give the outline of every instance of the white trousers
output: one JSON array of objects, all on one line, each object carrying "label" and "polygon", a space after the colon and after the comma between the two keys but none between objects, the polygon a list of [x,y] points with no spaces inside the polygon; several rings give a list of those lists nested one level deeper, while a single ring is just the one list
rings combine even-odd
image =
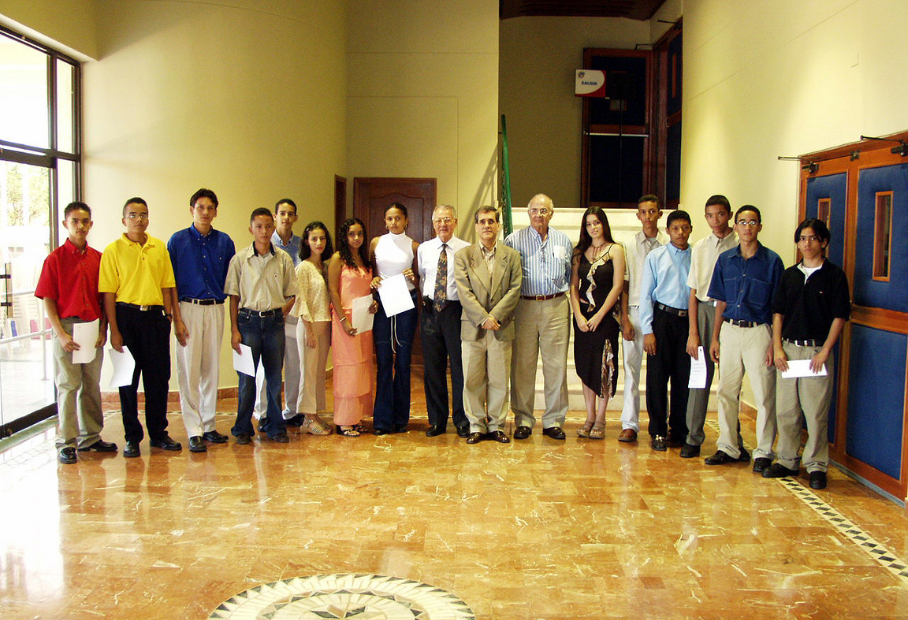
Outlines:
[{"label": "white trousers", "polygon": [[296,327],[296,339],[301,369],[301,383],[298,390],[298,398],[296,408],[297,412],[303,414],[314,414],[326,410],[326,369],[328,354],[330,346],[331,323],[327,321],[311,323],[317,346],[313,348],[307,347],[305,341],[306,329],[303,321],[299,320]]},{"label": "white trousers", "polygon": [[220,351],[224,327],[224,303],[204,306],[180,301],[180,312],[189,334],[186,347],[176,344],[176,357],[182,415],[188,437],[199,436],[206,432],[215,430],[215,418],[218,388]]},{"label": "white trousers", "polygon": [[644,339],[639,319],[639,306],[630,306],[629,311],[629,320],[635,331],[635,339],[631,341],[622,339],[624,374],[625,372],[623,409],[621,417],[622,429],[631,429],[639,432],[638,422],[640,407],[640,377],[644,352],[643,344]]}]

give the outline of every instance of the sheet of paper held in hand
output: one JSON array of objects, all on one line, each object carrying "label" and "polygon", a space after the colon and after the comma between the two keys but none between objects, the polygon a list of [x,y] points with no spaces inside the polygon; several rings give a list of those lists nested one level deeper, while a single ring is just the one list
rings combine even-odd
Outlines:
[{"label": "sheet of paper held in hand", "polygon": [[407,281],[403,274],[399,274],[382,280],[381,285],[378,289],[380,299],[386,316],[390,317],[399,314],[415,307],[411,296],[408,289]]},{"label": "sheet of paper held in hand", "polygon": [[688,388],[701,389],[706,388],[707,372],[706,361],[704,347],[700,346],[698,349],[698,359],[691,358],[691,364]]},{"label": "sheet of paper held in hand", "polygon": [[369,309],[372,303],[373,299],[371,295],[367,295],[359,298],[355,298],[352,303],[352,326],[357,330],[357,334],[361,334],[372,330],[373,326],[374,314],[370,313]]},{"label": "sheet of paper held in hand", "polygon": [[825,363],[818,373],[811,371],[809,366],[811,360],[807,359],[805,360],[788,360],[788,370],[781,372],[781,376],[786,379],[791,378],[804,378],[826,376],[827,372]]},{"label": "sheet of paper held in hand", "polygon": [[99,319],[89,322],[72,324],[73,335],[73,340],[79,345],[80,349],[73,352],[72,360],[74,364],[84,364],[92,362],[96,358],[97,349],[96,345],[99,337]]},{"label": "sheet of paper held in hand", "polygon": [[122,354],[113,348],[109,348],[109,359],[111,359],[113,366],[113,373],[108,387],[115,388],[131,385],[135,367],[135,360],[129,351],[127,346],[124,345]]},{"label": "sheet of paper held in hand", "polygon": [[239,355],[234,349],[233,352],[233,366],[236,371],[255,378],[256,372],[253,355],[250,346],[243,344],[239,344],[241,352]]}]

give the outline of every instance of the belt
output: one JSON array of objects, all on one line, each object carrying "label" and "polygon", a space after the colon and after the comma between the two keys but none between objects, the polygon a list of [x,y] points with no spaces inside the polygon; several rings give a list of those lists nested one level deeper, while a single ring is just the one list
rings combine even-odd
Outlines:
[{"label": "belt", "polygon": [[698,299],[698,303],[708,305],[714,307],[718,304],[715,300],[711,300],[703,301]]},{"label": "belt", "polygon": [[521,299],[530,300],[541,301],[554,299],[565,295],[565,293],[563,292],[553,294],[549,295],[537,295],[533,296],[521,295]]},{"label": "belt", "polygon": [[282,315],[282,308],[276,308],[271,310],[263,311],[257,311],[246,308],[240,308],[239,312],[259,317],[261,318],[274,317]]},{"label": "belt", "polygon": [[163,312],[164,308],[162,305],[139,305],[123,302],[116,302],[116,305],[122,307],[134,310],[143,311],[158,311]]},{"label": "belt", "polygon": [[812,339],[803,340],[799,340],[785,339],[785,341],[799,347],[819,347],[823,344],[818,340]]},{"label": "belt", "polygon": [[[427,296],[423,296],[422,300],[425,308],[429,309],[433,308],[434,304],[434,300]],[[454,304],[460,305],[459,300],[448,299],[444,303],[444,307]]]},{"label": "belt", "polygon": [[673,315],[680,317],[684,317],[688,316],[688,310],[677,309],[658,302],[657,302],[654,304],[656,308]]},{"label": "belt", "polygon": [[723,321],[736,326],[744,328],[752,328],[757,326],[761,324],[756,322],[735,320],[723,317]]},{"label": "belt", "polygon": [[204,299],[195,299],[187,297],[182,297],[184,298],[180,298],[180,302],[184,302],[189,303],[196,305],[208,306],[209,305],[219,305],[224,303],[224,300],[217,300],[212,298]]}]

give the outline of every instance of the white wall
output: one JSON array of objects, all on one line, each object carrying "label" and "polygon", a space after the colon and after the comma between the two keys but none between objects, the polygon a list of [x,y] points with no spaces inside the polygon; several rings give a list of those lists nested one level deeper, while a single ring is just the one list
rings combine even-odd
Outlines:
[{"label": "white wall", "polygon": [[96,0],[0,0],[0,23],[82,61],[97,57],[98,52]]}]

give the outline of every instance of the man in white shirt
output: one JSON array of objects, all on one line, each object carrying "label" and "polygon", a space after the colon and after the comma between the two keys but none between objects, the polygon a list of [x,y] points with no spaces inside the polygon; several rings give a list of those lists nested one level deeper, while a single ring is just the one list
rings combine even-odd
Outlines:
[{"label": "man in white shirt", "polygon": [[640,407],[639,382],[644,350],[643,346],[644,340],[639,317],[640,288],[645,258],[651,251],[669,242],[668,235],[658,229],[658,222],[662,214],[657,197],[653,195],[644,195],[638,201],[637,217],[642,225],[642,230],[635,235],[634,243],[625,249],[626,261],[625,284],[621,299],[623,346],[623,359],[625,375],[624,404],[621,418],[622,430],[617,439],[622,442],[636,442],[639,427],[638,422]]},{"label": "man in white shirt", "polygon": [[427,410],[430,426],[425,435],[432,437],[445,433],[449,414],[446,370],[450,359],[452,393],[451,416],[460,438],[469,435],[469,422],[464,412],[461,334],[461,319],[462,309],[454,277],[454,256],[457,251],[471,244],[454,236],[458,221],[454,206],[440,204],[433,212],[432,221],[436,237],[421,244],[417,251],[419,279],[422,287],[423,310],[420,324],[424,365],[424,384]]}]

